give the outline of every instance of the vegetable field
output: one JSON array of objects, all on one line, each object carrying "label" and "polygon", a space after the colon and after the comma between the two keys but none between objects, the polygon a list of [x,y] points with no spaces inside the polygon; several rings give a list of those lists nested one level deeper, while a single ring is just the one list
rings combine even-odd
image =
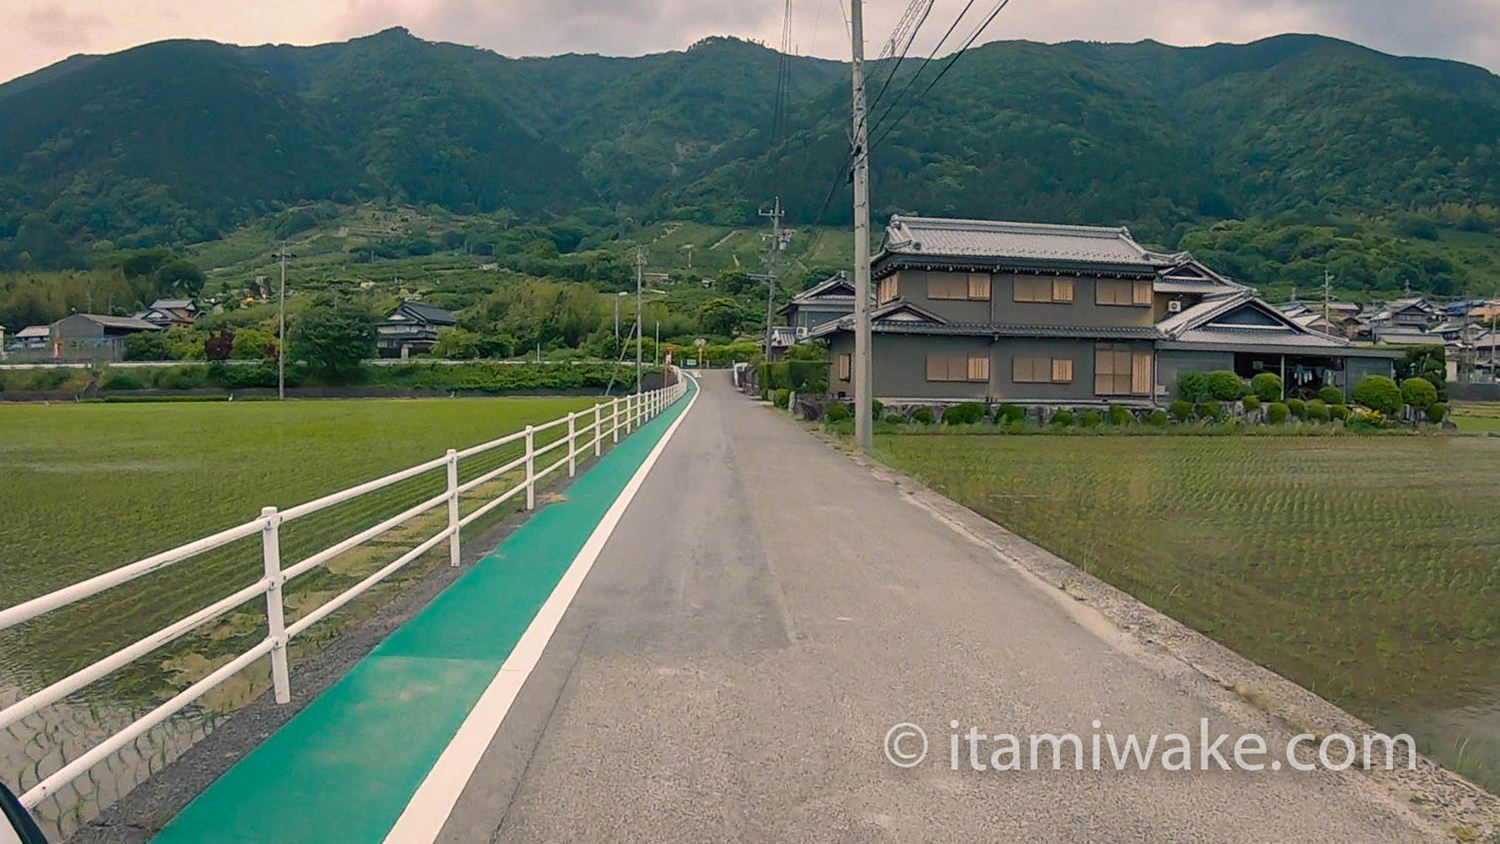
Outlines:
[{"label": "vegetable field", "polygon": [[880,458],[1101,578],[1391,732],[1410,731],[1436,759],[1500,790],[1500,440],[1488,438],[1276,438],[917,436],[886,435],[876,442]]}]

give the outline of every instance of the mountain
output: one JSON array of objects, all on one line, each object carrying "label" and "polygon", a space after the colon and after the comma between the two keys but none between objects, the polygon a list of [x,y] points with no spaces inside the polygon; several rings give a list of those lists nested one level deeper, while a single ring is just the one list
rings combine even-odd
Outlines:
[{"label": "mountain", "polygon": [[[846,223],[847,65],[791,56],[786,137],[771,137],[779,53],[729,37],[708,39],[684,51],[628,58],[582,55],[513,59],[478,49],[424,41],[396,28],[341,44],[241,47],[198,41],[161,42],[106,56],[76,57],[0,86],[0,267],[82,264],[89,249],[174,245],[216,238],[232,227],[303,201],[384,198],[472,213],[506,210],[531,219],[601,207],[607,214],[737,225],[755,220],[755,206],[781,193],[793,223]],[[1348,219],[1442,214],[1490,225],[1500,201],[1500,76],[1456,62],[1395,57],[1322,36],[1285,35],[1246,45],[1176,48],[1148,41],[1134,44],[996,42],[965,52],[930,90],[942,62],[871,63],[873,194],[877,216],[900,212],[1130,225],[1144,238],[1168,247],[1218,219],[1286,220],[1324,228]]]}]

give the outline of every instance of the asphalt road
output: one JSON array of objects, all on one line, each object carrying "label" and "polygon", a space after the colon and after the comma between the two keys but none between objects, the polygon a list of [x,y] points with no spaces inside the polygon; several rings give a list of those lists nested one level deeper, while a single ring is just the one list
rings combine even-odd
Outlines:
[{"label": "asphalt road", "polygon": [[[704,841],[1413,842],[1429,836],[1402,804],[1358,774],[1133,771],[981,772],[949,769],[951,720],[987,733],[1090,733],[1095,718],[1111,733],[1198,733],[1200,717],[1229,734],[1271,729],[1247,707],[1226,704],[1224,691],[1028,576],[780,415],[733,392],[724,374],[709,373],[701,396],[620,522],[438,837],[443,842],[617,841]],[[888,728],[900,721],[921,725],[931,737],[930,758],[911,770],[892,766],[881,747]]]}]

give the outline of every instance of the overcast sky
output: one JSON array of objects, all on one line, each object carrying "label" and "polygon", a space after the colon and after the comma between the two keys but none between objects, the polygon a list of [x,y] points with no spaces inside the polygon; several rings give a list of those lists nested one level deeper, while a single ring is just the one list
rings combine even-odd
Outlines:
[{"label": "overcast sky", "polygon": [[[475,45],[510,55],[542,55],[574,51],[626,55],[680,49],[707,35],[729,34],[779,45],[784,0],[283,0],[226,3],[221,0],[5,0],[0,11],[0,81],[12,78],[77,53],[105,53],[165,38],[205,38],[241,44],[282,43],[309,44],[340,40],[401,24],[423,38]],[[1012,0],[981,40],[1008,39],[1134,41],[1147,38],[1180,45],[1246,41],[1283,32],[1315,32],[1356,41],[1387,52],[1459,59],[1500,71],[1500,0]],[[793,0],[792,40],[797,53],[847,58],[847,0]],[[866,0],[866,51],[875,56],[904,10],[907,0]],[[930,49],[967,0],[938,0],[916,49]],[[997,0],[978,0],[954,39],[965,37]]]}]

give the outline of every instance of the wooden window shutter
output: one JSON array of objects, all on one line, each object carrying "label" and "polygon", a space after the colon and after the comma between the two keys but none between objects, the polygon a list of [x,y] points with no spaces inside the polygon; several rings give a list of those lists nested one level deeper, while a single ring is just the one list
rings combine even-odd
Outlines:
[{"label": "wooden window shutter", "polygon": [[1035,359],[1019,356],[1013,357],[1013,364],[1012,383],[1026,383],[1032,381],[1032,364]]},{"label": "wooden window shutter", "polygon": [[852,372],[852,354],[845,353],[838,356],[838,379],[846,381],[851,380]]},{"label": "wooden window shutter", "polygon": [[988,382],[989,378],[989,358],[980,356],[970,356],[967,360],[967,376],[969,381],[979,381]]},{"label": "wooden window shutter", "polygon": [[1150,395],[1152,391],[1152,354],[1148,352],[1137,352],[1133,356],[1131,375],[1131,393],[1139,395]]},{"label": "wooden window shutter", "polygon": [[927,381],[941,381],[946,380],[946,359],[941,355],[933,354],[929,354],[926,359]]},{"label": "wooden window shutter", "polygon": [[1132,304],[1139,306],[1148,306],[1152,304],[1154,291],[1153,283],[1149,281],[1135,281],[1133,288],[1133,293]]},{"label": "wooden window shutter", "polygon": [[1064,358],[1054,358],[1051,362],[1052,375],[1051,380],[1055,383],[1071,383],[1073,379],[1073,363],[1072,359]]},{"label": "wooden window shutter", "polygon": [[1073,279],[1054,279],[1052,282],[1051,298],[1053,302],[1062,303],[1072,303],[1074,300],[1074,283]]},{"label": "wooden window shutter", "polygon": [[968,298],[972,300],[989,300],[991,296],[991,276],[987,273],[970,273],[968,277]]}]

